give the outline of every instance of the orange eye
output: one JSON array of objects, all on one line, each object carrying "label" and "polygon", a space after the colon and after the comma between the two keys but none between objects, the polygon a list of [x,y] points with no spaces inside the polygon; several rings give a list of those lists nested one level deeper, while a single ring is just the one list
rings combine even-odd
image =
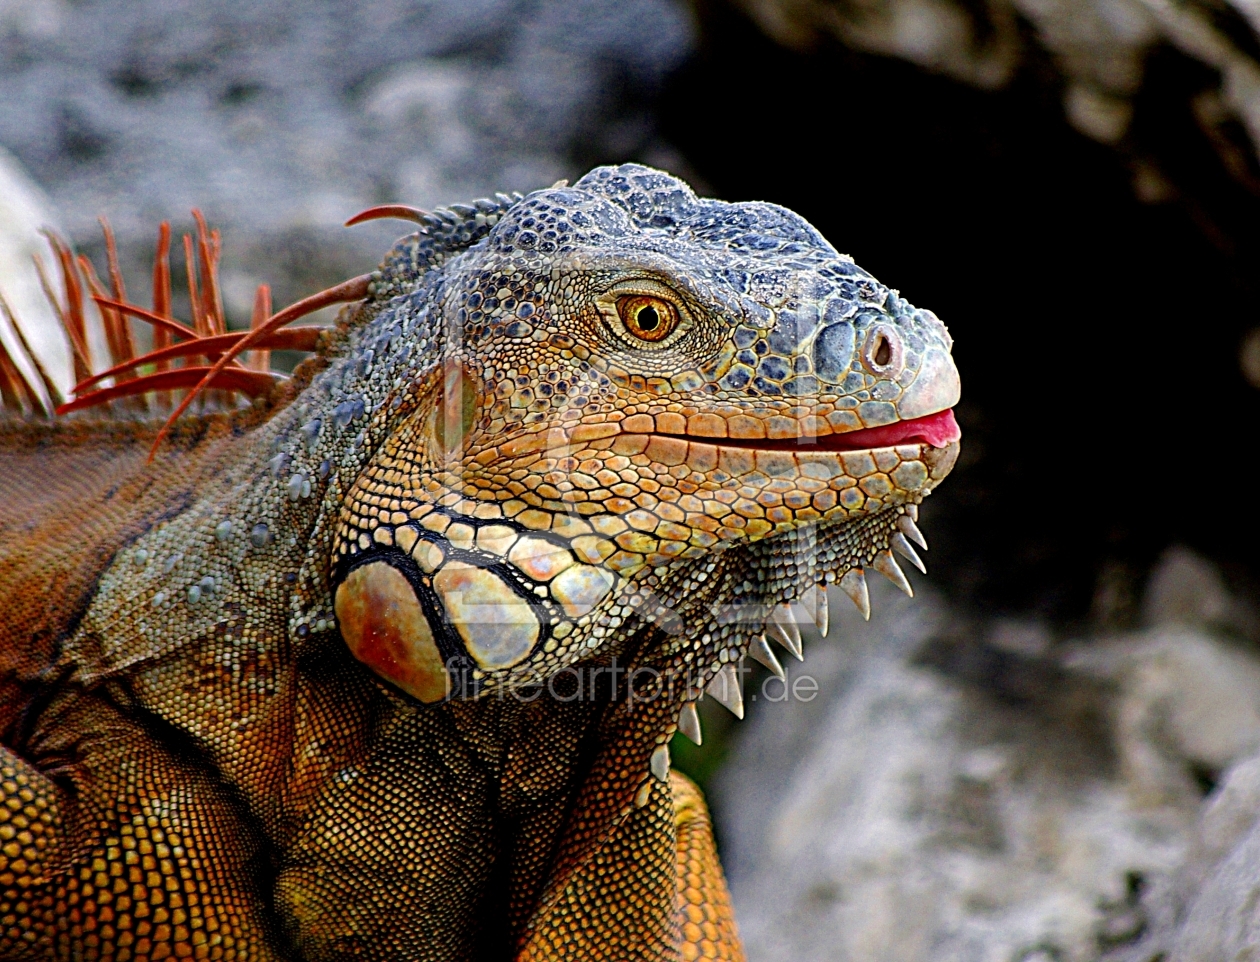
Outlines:
[{"label": "orange eye", "polygon": [[629,332],[637,338],[650,342],[660,342],[674,331],[679,322],[678,309],[671,303],[661,298],[645,295],[633,295],[620,298],[617,303],[619,316]]}]

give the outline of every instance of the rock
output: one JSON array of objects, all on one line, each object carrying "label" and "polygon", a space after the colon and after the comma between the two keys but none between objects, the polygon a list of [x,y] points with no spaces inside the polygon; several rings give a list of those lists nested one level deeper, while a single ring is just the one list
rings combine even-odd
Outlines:
[{"label": "rock", "polygon": [[1066,665],[1108,680],[1118,689],[1111,709],[1117,748],[1126,784],[1136,796],[1151,803],[1196,804],[1229,765],[1260,750],[1260,666],[1252,654],[1209,635],[1183,628],[1161,628],[1085,645],[1065,654]]},{"label": "rock", "polygon": [[[1088,734],[1045,723],[1045,713],[1005,702],[913,660],[913,656],[946,628],[946,614],[931,596],[906,604],[881,592],[870,627],[846,616],[839,626],[843,645],[815,643],[803,671],[817,678],[821,694],[815,704],[764,705],[741,735],[717,793],[736,909],[751,959],[953,959],[1090,958],[1108,914],[1099,905],[1127,904],[1130,875],[1172,866],[1191,813],[1166,809],[1131,814],[1104,743],[1095,745]],[[998,649],[989,666],[1000,675],[1004,659],[1020,657]],[[1038,684],[1023,678],[1014,685],[1028,695]]]},{"label": "rock", "polygon": [[1260,885],[1260,754],[1231,766],[1204,804],[1199,820],[1191,832],[1183,859],[1167,877],[1157,879],[1142,903],[1150,922],[1146,935],[1131,947],[1107,956],[1108,962],[1149,962],[1159,959],[1182,962],[1252,958],[1260,947],[1260,928],[1254,915]]},{"label": "rock", "polygon": [[1143,598],[1142,615],[1145,622],[1152,625],[1184,624],[1194,627],[1219,627],[1228,617],[1232,602],[1219,571],[1211,562],[1182,546],[1174,546],[1165,551],[1150,576]]},{"label": "rock", "polygon": [[1220,772],[1260,749],[1260,664],[1245,650],[1184,625],[1065,645],[1035,622],[996,621],[988,626],[960,625],[929,591],[910,602],[880,590],[869,626],[833,599],[837,628],[830,642],[807,639],[808,662],[797,670],[818,682],[816,699],[768,705],[765,687],[750,690],[750,712],[713,791],[738,918],[751,959],[1029,962],[1034,959],[1091,960],[1137,947],[1160,918],[1151,891],[1165,893],[1191,847],[1218,852],[1247,824],[1245,809],[1260,775],[1233,768],[1215,797],[1228,798],[1195,834],[1203,794]]},{"label": "rock", "polygon": [[1186,919],[1177,932],[1169,956],[1169,962],[1235,962],[1260,956],[1260,857],[1260,830],[1253,826],[1236,846],[1207,876],[1192,903]]},{"label": "rock", "polygon": [[39,232],[56,224],[49,201],[15,158],[0,148],[0,302],[0,340],[29,383],[38,387],[46,402],[50,401],[25,349],[13,328],[17,323],[29,349],[34,352],[52,381],[64,395],[72,385],[71,355],[60,324],[42,289],[31,257],[39,254],[48,264],[48,247]]},{"label": "rock", "polygon": [[1260,803],[1260,730],[1257,726],[1260,697],[1254,648],[1204,635],[1205,626],[1225,627],[1235,638],[1254,635],[1254,611],[1242,598],[1231,596],[1213,565],[1180,547],[1167,551],[1149,580],[1143,610],[1147,622],[1159,625],[1110,667],[1123,686],[1119,710],[1128,772],[1145,793],[1162,781],[1167,791],[1181,774],[1179,792],[1186,794],[1191,780],[1212,788],[1187,836],[1183,856],[1169,872],[1153,877],[1140,902],[1149,922],[1142,938],[1107,955],[1108,962],[1151,962],[1156,959],[1203,960],[1253,958],[1260,952],[1260,929],[1255,920],[1255,899],[1260,893],[1260,839],[1256,838]]},{"label": "rock", "polygon": [[1260,820],[1260,756],[1255,756],[1239,763],[1228,771],[1217,788],[1205,803],[1199,824],[1191,841],[1180,885],[1187,894],[1198,891],[1206,874],[1223,860]]}]

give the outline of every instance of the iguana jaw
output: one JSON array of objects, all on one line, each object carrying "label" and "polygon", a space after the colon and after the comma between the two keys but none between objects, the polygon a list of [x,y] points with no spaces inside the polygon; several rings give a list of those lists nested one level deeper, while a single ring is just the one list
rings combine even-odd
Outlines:
[{"label": "iguana jaw", "polygon": [[960,439],[961,433],[951,408],[941,412],[877,427],[816,435],[804,434],[785,439],[742,439],[724,435],[716,437],[702,434],[675,434],[653,431],[657,436],[678,438],[682,440],[714,443],[719,446],[759,450],[810,451],[859,451],[910,444],[923,444],[940,449]]}]

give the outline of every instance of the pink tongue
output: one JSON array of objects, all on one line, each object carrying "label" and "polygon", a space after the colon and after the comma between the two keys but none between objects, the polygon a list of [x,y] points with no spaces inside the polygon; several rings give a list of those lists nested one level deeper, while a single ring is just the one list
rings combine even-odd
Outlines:
[{"label": "pink tongue", "polygon": [[960,439],[961,432],[953,413],[951,409],[918,418],[878,427],[849,432],[819,439],[825,446],[852,450],[888,446],[915,441],[923,441],[934,447],[943,447]]}]

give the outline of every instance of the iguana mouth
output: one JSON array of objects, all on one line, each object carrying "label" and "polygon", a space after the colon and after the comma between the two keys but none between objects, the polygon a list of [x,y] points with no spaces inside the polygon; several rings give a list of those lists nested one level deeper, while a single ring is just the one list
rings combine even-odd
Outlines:
[{"label": "iguana mouth", "polygon": [[854,451],[919,443],[940,449],[960,439],[961,431],[951,408],[928,415],[881,426],[818,436],[805,436],[783,439],[742,439],[684,434],[666,434],[656,431],[657,436],[675,438],[686,441],[710,443],[718,446],[758,450],[811,451]]}]

